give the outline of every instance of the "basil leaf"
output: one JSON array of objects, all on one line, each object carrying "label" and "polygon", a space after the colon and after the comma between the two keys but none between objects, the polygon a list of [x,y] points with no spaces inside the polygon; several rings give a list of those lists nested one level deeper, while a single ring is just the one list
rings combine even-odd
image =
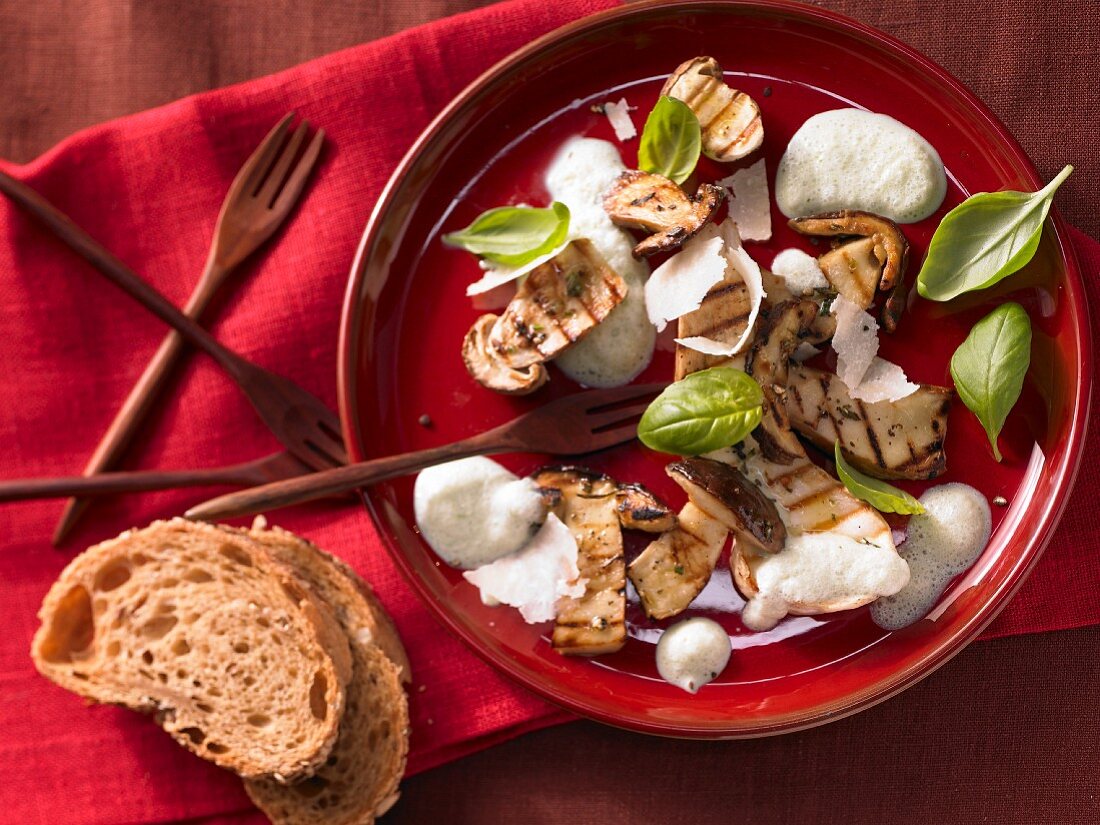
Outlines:
[{"label": "basil leaf", "polygon": [[667,96],[661,96],[648,117],[640,141],[638,156],[640,169],[646,172],[658,174],[670,179],[680,185],[694,172],[701,151],[701,129],[698,119],[692,110],[680,100]]},{"label": "basil leaf", "polygon": [[852,495],[866,502],[881,512],[905,514],[920,514],[926,511],[917,499],[908,493],[883,481],[863,474],[850,465],[843,457],[839,441],[834,444],[835,463],[838,477]]},{"label": "basil leaf", "polygon": [[555,201],[550,208],[516,207],[500,207],[485,212],[466,228],[443,236],[444,244],[461,248],[496,263],[509,266],[520,266],[555,249],[565,241],[569,229],[570,213],[567,205]]},{"label": "basil leaf", "polygon": [[730,446],[743,440],[759,423],[762,417],[763,392],[757,382],[742,371],[728,367],[716,367],[694,373],[666,388],[650,405],[639,422],[638,437],[646,446],[658,451],[681,455],[697,455]]},{"label": "basil leaf", "polygon": [[951,358],[950,371],[959,395],[963,402],[977,417],[985,429],[997,461],[1003,460],[996,442],[1008,414],[1019,398],[1030,361],[1032,332],[1030,320],[1026,312],[1018,303],[1010,302],[1000,306],[976,324]]},{"label": "basil leaf", "polygon": [[931,300],[946,301],[968,292],[988,288],[1023,267],[1032,259],[1040,241],[1043,225],[1056,190],[1074,169],[1068,165],[1046,187],[1035,193],[1009,191],[975,194],[947,214],[935,231],[917,280],[919,295]]}]

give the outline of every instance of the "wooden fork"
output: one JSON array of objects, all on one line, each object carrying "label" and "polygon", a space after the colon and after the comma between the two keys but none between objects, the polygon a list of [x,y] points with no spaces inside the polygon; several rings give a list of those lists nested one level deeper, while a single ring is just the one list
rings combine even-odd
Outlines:
[{"label": "wooden fork", "polygon": [[235,382],[249,400],[263,422],[290,453],[313,469],[318,470],[343,464],[347,461],[338,417],[313,395],[293,382],[264,369],[226,348],[193,320],[184,315],[167,299],[38,194],[25,185],[0,173],[0,189],[50,228],[98,271],[181,334],[183,338],[212,357]]},{"label": "wooden fork", "polygon": [[636,420],[664,385],[637,385],[605,390],[592,390],[558,399],[495,428],[461,441],[429,449],[354,464],[225,495],[206,502],[187,511],[186,517],[208,521],[263,512],[347,491],[459,458],[506,452],[540,452],[564,455],[578,455],[603,449],[632,440],[636,437]]},{"label": "wooden fork", "polygon": [[[242,167],[231,184],[221,207],[204,270],[183,310],[185,315],[198,321],[216,294],[229,279],[230,274],[277,230],[298,201],[321,150],[324,138],[324,129],[318,130],[299,158],[298,154],[308,133],[309,123],[303,120],[287,140],[287,133],[294,115],[291,111],[272,129]],[[184,341],[178,332],[168,334],[125,400],[83,470],[83,475],[90,476],[107,471],[118,465],[166,384],[184,349]],[[52,541],[55,546],[62,543],[91,503],[88,499],[75,498],[68,501],[55,529]]]}]

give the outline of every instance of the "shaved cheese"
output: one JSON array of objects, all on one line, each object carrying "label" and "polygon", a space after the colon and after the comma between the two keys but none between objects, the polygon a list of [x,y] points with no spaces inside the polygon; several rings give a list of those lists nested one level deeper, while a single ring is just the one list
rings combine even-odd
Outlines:
[{"label": "shaved cheese", "polygon": [[771,265],[771,271],[782,279],[794,295],[803,295],[821,289],[829,289],[829,284],[818,264],[816,259],[799,249],[791,248],[782,251],[775,256]]},{"label": "shaved cheese", "polygon": [[726,257],[723,253],[724,239],[713,233],[705,237],[701,234],[685,243],[681,251],[671,257],[654,271],[645,285],[645,299],[648,316],[658,331],[663,330],[668,322],[698,308],[711,287],[723,279],[728,265]]},{"label": "shaved cheese", "polygon": [[631,139],[637,135],[637,131],[629,114],[630,108],[625,98],[621,98],[617,103],[611,102],[604,104],[603,109],[615,133],[617,139],[621,142]]},{"label": "shaved cheese", "polygon": [[855,303],[841,295],[837,295],[830,308],[831,314],[836,318],[837,326],[832,339],[832,346],[837,354],[837,374],[850,391],[859,386],[877,353],[879,344],[877,335],[878,325],[874,318]]},{"label": "shaved cheese", "polygon": [[859,385],[848,391],[852,398],[869,403],[884,401],[896,401],[919,390],[919,385],[909,381],[903,369],[898,365],[880,358],[875,357],[866,371]]},{"label": "shaved cheese", "polygon": [[578,547],[571,531],[555,515],[550,514],[541,528],[527,545],[518,551],[474,570],[462,573],[465,579],[479,588],[483,601],[488,604],[498,602],[518,608],[525,621],[530,624],[552,620],[556,616],[556,604],[562,597],[579,598],[584,595],[586,580],[580,579],[577,561]]},{"label": "shaved cheese", "polygon": [[521,277],[554,257],[564,249],[568,241],[562,245],[548,253],[518,267],[510,267],[482,261],[481,266],[485,270],[485,274],[481,279],[467,287],[466,296],[473,296],[485,293],[509,283]]},{"label": "shaved cheese", "polygon": [[762,301],[766,294],[763,287],[760,267],[743,248],[736,224],[728,219],[720,225],[707,224],[693,240],[706,241],[716,236],[723,241],[723,254],[727,264],[725,282],[734,284],[742,282],[746,285],[752,303],[745,330],[741,337],[731,345],[703,336],[695,336],[676,339],[677,343],[704,354],[720,356],[733,356],[747,347],[751,339]]},{"label": "shaved cheese", "polygon": [[739,170],[717,182],[729,191],[729,218],[735,222],[742,239],[750,241],[768,241],[771,237],[771,211],[765,161],[761,159],[749,167]]}]

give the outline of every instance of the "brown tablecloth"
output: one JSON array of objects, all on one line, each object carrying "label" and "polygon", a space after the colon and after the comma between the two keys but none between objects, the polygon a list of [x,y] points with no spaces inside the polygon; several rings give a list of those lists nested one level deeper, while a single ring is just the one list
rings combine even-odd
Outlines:
[{"label": "brown tablecloth", "polygon": [[[879,707],[829,726],[776,739],[720,744],[656,740],[582,722],[528,736],[407,781],[402,802],[385,821],[471,823],[741,822],[745,823],[980,822],[1095,823],[1100,810],[1100,628],[977,643],[920,685]],[[189,94],[266,73],[424,21],[485,3],[476,0],[0,0],[0,157],[26,161],[79,127]],[[830,0],[822,2],[904,39],[953,71],[1006,122],[1047,178],[1069,161],[1078,169],[1058,195],[1066,218],[1094,236],[1100,235],[1099,100],[1096,77],[1100,54],[1100,1],[1058,0],[1040,5],[1029,0],[961,0],[948,4],[897,0]]]}]

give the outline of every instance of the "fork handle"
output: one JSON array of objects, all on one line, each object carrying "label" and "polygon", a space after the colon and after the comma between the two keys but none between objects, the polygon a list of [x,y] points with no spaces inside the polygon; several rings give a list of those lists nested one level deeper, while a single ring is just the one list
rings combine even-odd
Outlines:
[{"label": "fork handle", "polygon": [[252,461],[230,466],[188,470],[170,471],[147,470],[106,473],[89,477],[83,476],[6,480],[0,481],[0,503],[31,499],[54,498],[73,496],[96,496],[124,493],[134,493],[187,487],[225,485],[248,485],[260,483],[271,477],[276,461],[282,454],[277,454]]},{"label": "fork handle", "polygon": [[260,513],[352,490],[395,477],[419,471],[427,467],[462,458],[504,452],[516,449],[516,445],[496,431],[492,430],[461,441],[433,448],[365,461],[223,495],[200,504],[186,512],[186,517],[198,520],[210,521]]},{"label": "fork handle", "polygon": [[0,171],[0,191],[46,226],[62,241],[104,275],[142,305],[180,333],[183,338],[212,357],[236,378],[242,378],[246,365],[241,358],[224,347],[194,321],[185,315],[161,294],[33,189]]}]

